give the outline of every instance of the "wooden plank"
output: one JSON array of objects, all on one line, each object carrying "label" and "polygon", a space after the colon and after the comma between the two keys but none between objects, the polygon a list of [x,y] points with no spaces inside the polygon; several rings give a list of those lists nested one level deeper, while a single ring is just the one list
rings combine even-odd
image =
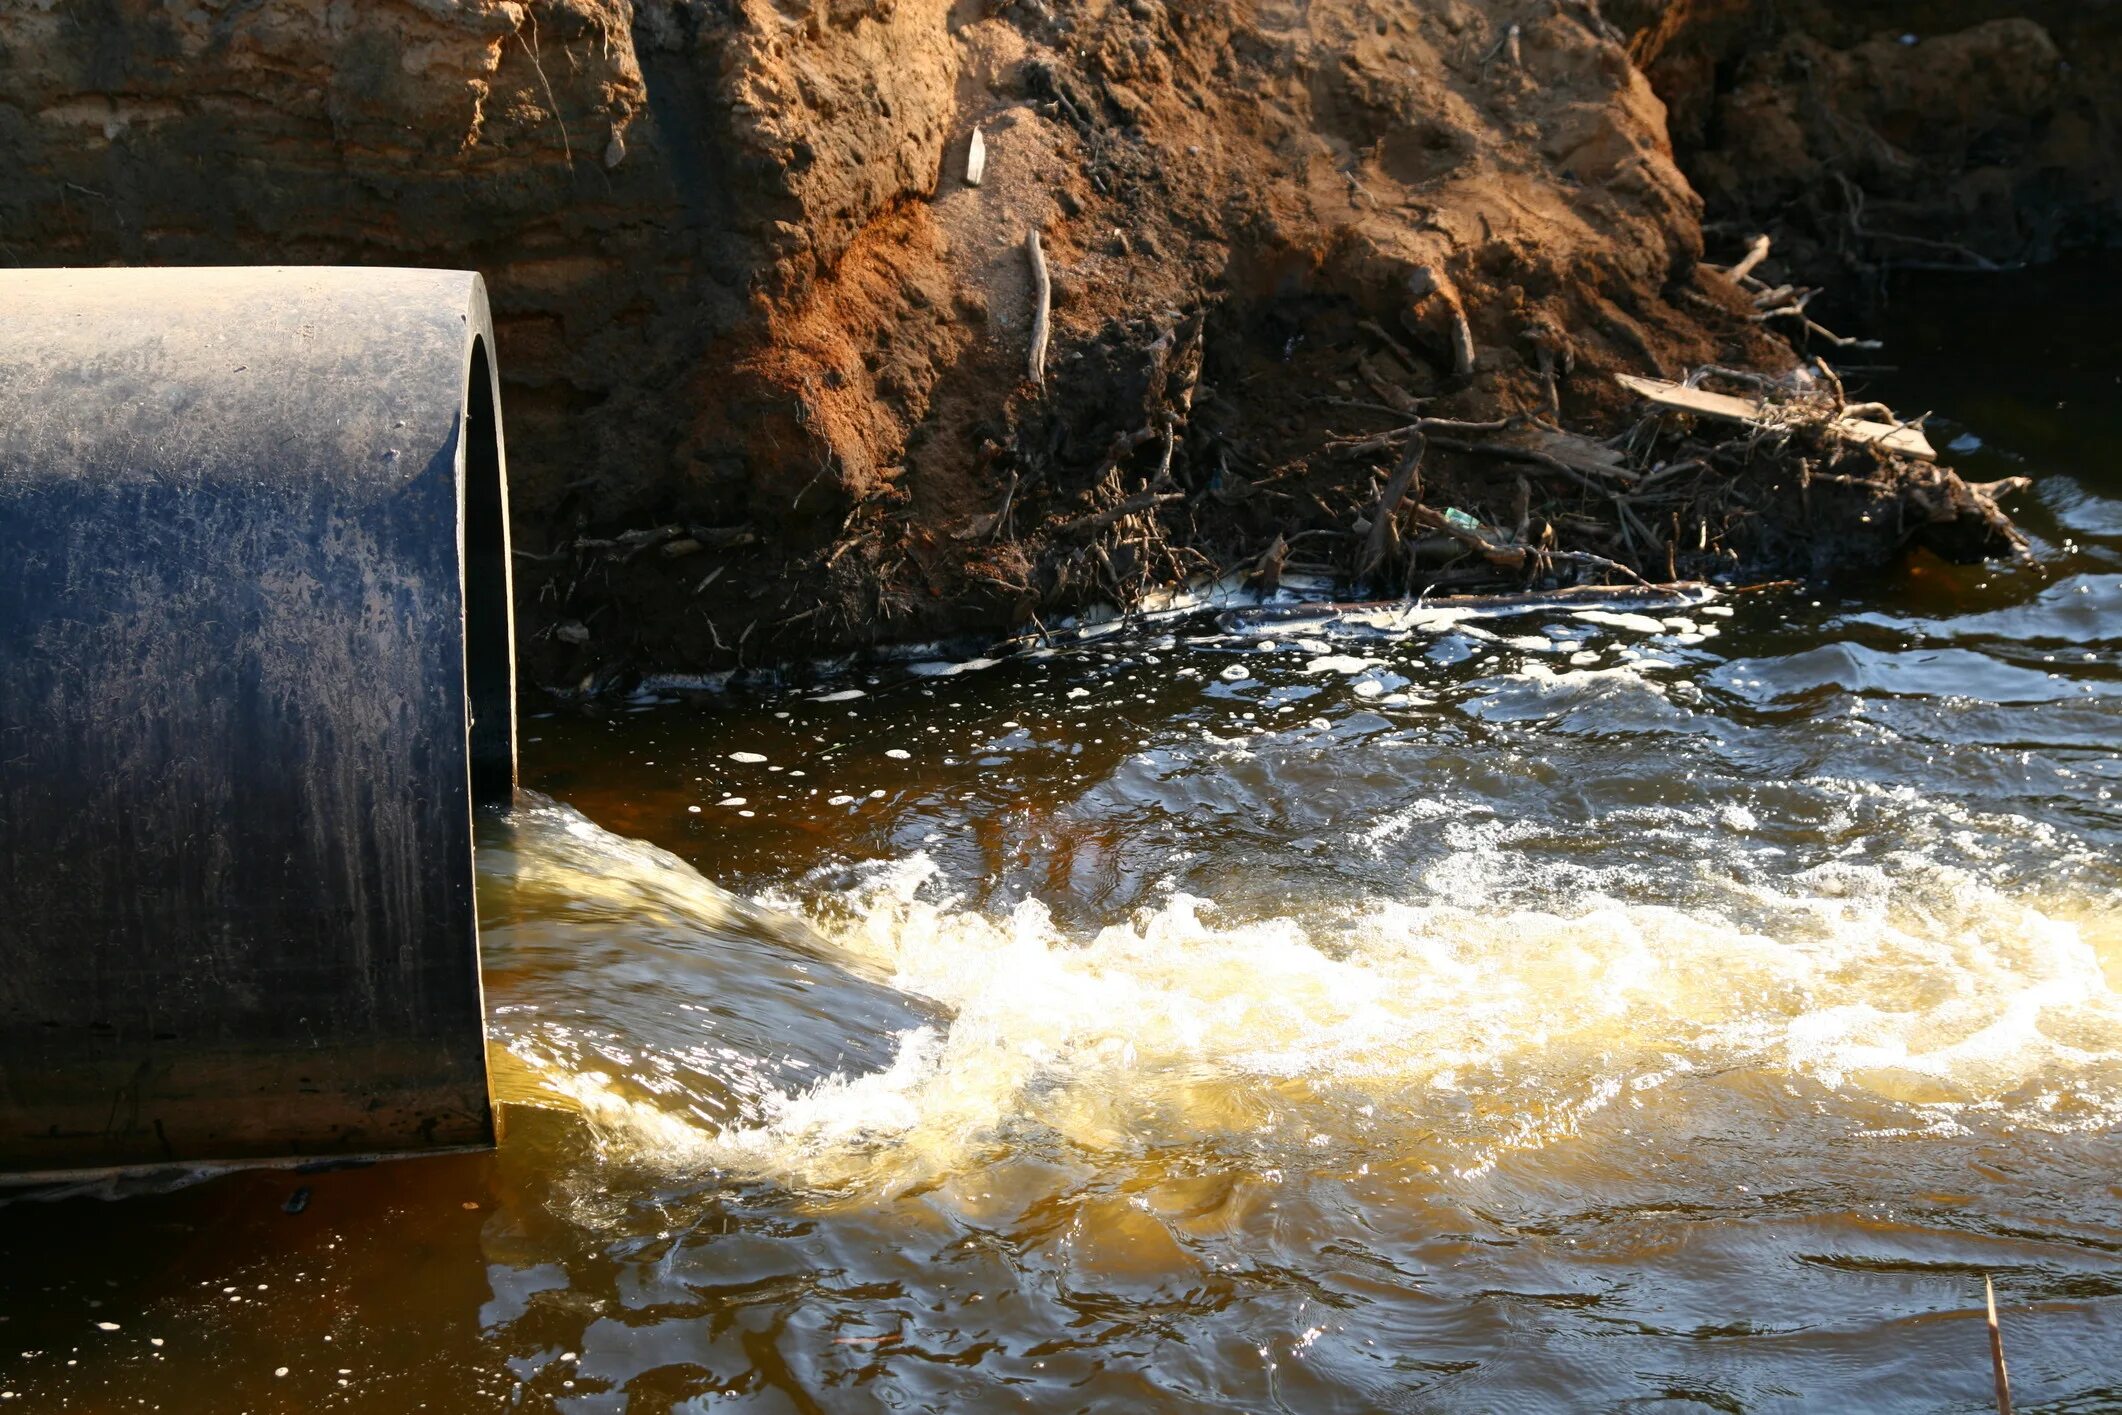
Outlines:
[{"label": "wooden plank", "polygon": [[[1693,388],[1662,380],[1617,373],[1617,382],[1658,406],[1722,420],[1763,425],[1776,421],[1777,405],[1761,400]],[[1936,461],[1936,453],[1920,428],[1883,423],[1854,417],[1842,417],[1833,423],[1833,430],[1852,441],[1883,446],[1889,450],[1926,461]]]}]

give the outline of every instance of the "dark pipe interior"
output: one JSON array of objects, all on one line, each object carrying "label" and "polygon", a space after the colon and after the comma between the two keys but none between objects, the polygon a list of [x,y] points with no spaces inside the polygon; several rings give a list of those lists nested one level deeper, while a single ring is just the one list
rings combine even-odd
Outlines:
[{"label": "dark pipe interior", "polygon": [[510,802],[515,784],[511,623],[501,439],[488,352],[483,338],[476,340],[470,369],[464,444],[465,661],[471,717],[470,756],[472,794],[475,805]]}]

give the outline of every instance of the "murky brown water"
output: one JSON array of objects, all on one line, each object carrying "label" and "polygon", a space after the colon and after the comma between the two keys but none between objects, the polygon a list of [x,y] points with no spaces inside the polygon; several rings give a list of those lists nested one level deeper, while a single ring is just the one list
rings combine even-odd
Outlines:
[{"label": "murky brown water", "polygon": [[[1101,637],[1043,657],[855,672],[812,686],[530,720],[526,772],[543,799],[490,828],[481,861],[496,1062],[510,1133],[499,1153],[315,1174],[255,1173],[122,1200],[89,1196],[0,1207],[0,1393],[24,1410],[1388,1409],[1988,1409],[1980,1276],[1995,1275],[2021,1408],[2122,1409],[2122,358],[2099,311],[2042,296],[2040,279],[1951,291],[1906,306],[1896,401],[1951,410],[1971,470],[2035,473],[2036,565],[1967,571],[1923,562],[1882,583],[1633,615],[1358,623],[1246,613]],[[2023,367],[1977,357],[2012,308]]]}]

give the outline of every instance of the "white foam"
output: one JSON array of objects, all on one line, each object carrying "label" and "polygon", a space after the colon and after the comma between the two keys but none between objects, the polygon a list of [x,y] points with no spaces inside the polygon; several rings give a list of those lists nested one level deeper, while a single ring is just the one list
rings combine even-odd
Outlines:
[{"label": "white foam", "polygon": [[1524,824],[1415,810],[1370,827],[1363,840],[1376,852],[1429,816],[1458,849],[1407,899],[1325,897],[1262,917],[1235,917],[1183,893],[1095,932],[1064,929],[1037,900],[989,913],[937,894],[938,869],[924,857],[862,868],[853,887],[813,900],[810,921],[841,950],[950,1010],[951,1022],[903,1034],[888,1069],[767,1096],[763,1123],[716,1128],[626,1099],[595,1078],[557,1077],[554,1087],[658,1163],[702,1164],[794,1186],[904,1186],[972,1165],[1003,1137],[1031,1125],[1088,1150],[1178,1142],[1279,1115],[1301,1139],[1342,1133],[1347,1106],[1373,1106],[1366,1144],[1441,1147],[1470,1173],[1506,1151],[1571,1135],[1600,1108],[1660,1104],[1681,1075],[1691,1087],[1812,1086],[1825,1100],[1932,1129],[1971,1109],[2009,1109],[2014,1123],[2036,1127],[2107,1125],[2122,1117],[2122,1005],[2101,957],[2122,978],[2122,939],[2086,934],[2086,922],[1997,895],[1973,877],[1910,860],[1819,868],[1778,887],[1725,878],[1684,903],[1646,903],[1588,889],[1560,908],[1505,904],[1518,875],[1504,846]]},{"label": "white foam", "polygon": [[1573,611],[1573,617],[1581,621],[1612,628],[1623,629],[1649,634],[1659,633],[1665,626],[1657,619],[1646,615],[1587,609]]}]

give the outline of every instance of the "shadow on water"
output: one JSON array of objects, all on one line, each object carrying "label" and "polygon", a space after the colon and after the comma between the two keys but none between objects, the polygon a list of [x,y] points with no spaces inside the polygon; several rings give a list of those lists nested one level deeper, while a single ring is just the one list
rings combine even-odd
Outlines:
[{"label": "shadow on water", "polygon": [[1918,559],[1877,582],[1656,612],[1429,618],[1409,633],[1294,612],[1150,626],[997,663],[933,660],[701,702],[651,691],[599,715],[535,711],[524,726],[530,800],[481,835],[492,1053],[509,1132],[498,1153],[328,1172],[232,1175],[172,1192],[0,1206],[0,1390],[29,1410],[1206,1409],[1986,1409],[1980,1277],[1995,1275],[2021,1405],[2098,1410],[2122,1396],[2122,370],[2111,265],[1902,290],[1894,357],[1865,393],[1944,412],[1933,434],[1974,477],[2030,474],[2028,564],[1967,568]]}]

